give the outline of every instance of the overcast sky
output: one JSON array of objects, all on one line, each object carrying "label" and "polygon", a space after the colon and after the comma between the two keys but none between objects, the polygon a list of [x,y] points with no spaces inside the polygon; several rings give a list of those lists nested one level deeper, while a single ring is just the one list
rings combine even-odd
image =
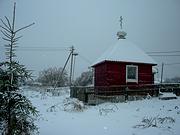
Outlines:
[{"label": "overcast sky", "polygon": [[[21,32],[23,36],[19,43],[20,48],[17,53],[19,61],[24,64],[30,69],[35,70],[35,75],[39,71],[49,67],[57,66],[62,68],[64,64],[69,52],[62,50],[58,51],[57,49],[66,49],[73,45],[78,53],[80,54],[76,60],[76,77],[82,72],[88,70],[88,66],[93,62],[110,46],[114,45],[117,41],[116,33],[120,29],[119,24],[119,17],[123,15],[123,28],[127,33],[127,40],[131,41],[141,48],[146,52],[157,51],[176,51],[180,50],[180,0],[16,0],[17,4],[16,25],[16,29],[30,23],[35,22],[34,26]],[[12,17],[13,0],[0,0],[0,18],[4,18],[4,16]],[[180,65],[172,65],[170,66],[165,66],[165,77],[180,76]],[[175,57],[154,57],[152,58],[160,64],[163,62],[166,63],[180,63],[180,56]],[[24,47],[49,47],[56,48],[52,51],[25,51],[19,50]],[[0,61],[4,60],[4,41],[0,40]]]}]

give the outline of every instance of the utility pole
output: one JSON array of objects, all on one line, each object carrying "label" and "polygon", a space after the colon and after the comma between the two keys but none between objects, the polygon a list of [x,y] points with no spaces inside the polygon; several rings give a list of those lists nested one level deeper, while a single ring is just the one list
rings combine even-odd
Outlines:
[{"label": "utility pole", "polygon": [[163,72],[164,68],[164,63],[162,63],[161,76],[161,83],[162,85],[163,78],[163,74],[164,70]]},{"label": "utility pole", "polygon": [[72,78],[73,64],[73,59],[74,49],[75,51],[74,46],[72,46],[70,51],[71,53],[71,59],[70,72],[69,84],[71,88],[72,82]]},{"label": "utility pole", "polygon": [[72,76],[74,73],[74,71],[73,62],[75,67],[75,59],[72,57],[79,55],[76,53],[74,53],[74,49],[75,50],[73,45],[70,49],[70,52],[68,57],[61,72],[60,76],[58,76],[58,78],[56,82],[55,81],[54,89],[57,87],[58,79],[61,78],[66,67],[70,58],[71,58],[70,68],[70,72],[69,85],[71,88],[72,82]]},{"label": "utility pole", "polygon": [[72,77],[72,81],[74,81],[74,77],[75,67],[76,55],[77,57],[78,53],[73,53],[72,55],[74,56],[73,67]]},{"label": "utility pole", "polygon": [[69,60],[71,56],[71,51],[65,63],[60,75],[58,77],[54,85],[54,91],[56,89],[59,78],[61,78],[67,65]]}]

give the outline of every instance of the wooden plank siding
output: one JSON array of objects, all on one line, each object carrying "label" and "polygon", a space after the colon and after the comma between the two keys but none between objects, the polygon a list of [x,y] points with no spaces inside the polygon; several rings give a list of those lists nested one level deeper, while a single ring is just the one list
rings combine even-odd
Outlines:
[{"label": "wooden plank siding", "polygon": [[[106,61],[102,63],[95,66],[95,86],[108,86],[131,85],[148,84],[153,84],[154,82],[154,77],[152,71],[152,65],[150,64],[133,63],[121,62],[114,62]],[[126,82],[126,65],[134,65],[138,66],[138,83]]]}]

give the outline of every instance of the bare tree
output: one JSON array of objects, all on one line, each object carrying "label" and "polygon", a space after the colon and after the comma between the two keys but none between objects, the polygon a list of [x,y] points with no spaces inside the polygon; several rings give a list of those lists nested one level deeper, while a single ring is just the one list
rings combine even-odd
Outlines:
[{"label": "bare tree", "polygon": [[83,72],[80,77],[78,77],[75,81],[74,85],[83,86],[91,85],[93,80],[93,72],[91,71],[85,71],[87,72]]},{"label": "bare tree", "polygon": [[176,76],[177,77],[170,78],[166,78],[165,81],[167,83],[180,83],[180,77]]},{"label": "bare tree", "polygon": [[54,87],[56,85],[58,87],[66,86],[68,82],[68,76],[66,71],[65,70],[62,74],[62,70],[64,69],[60,68],[52,67],[54,68],[49,68],[44,70],[39,73],[38,82],[42,83],[42,85],[47,86],[52,86]]}]

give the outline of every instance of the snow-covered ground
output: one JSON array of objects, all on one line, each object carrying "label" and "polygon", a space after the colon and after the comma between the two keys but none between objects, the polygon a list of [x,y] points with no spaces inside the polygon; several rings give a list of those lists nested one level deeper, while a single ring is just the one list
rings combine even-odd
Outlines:
[{"label": "snow-covered ground", "polygon": [[[49,92],[42,92],[33,90],[34,88],[23,87],[24,94],[32,101],[34,107],[35,105],[40,112],[37,122],[38,128],[39,126],[40,135],[180,135],[180,96],[176,99],[170,100],[160,100],[157,98],[148,99],[136,101],[130,101],[126,103],[106,103],[95,106],[83,106],[82,103],[74,99],[69,99],[69,90],[67,89],[61,90],[61,92],[53,94]],[[72,103],[76,103],[80,104],[80,110],[74,110]]]}]

